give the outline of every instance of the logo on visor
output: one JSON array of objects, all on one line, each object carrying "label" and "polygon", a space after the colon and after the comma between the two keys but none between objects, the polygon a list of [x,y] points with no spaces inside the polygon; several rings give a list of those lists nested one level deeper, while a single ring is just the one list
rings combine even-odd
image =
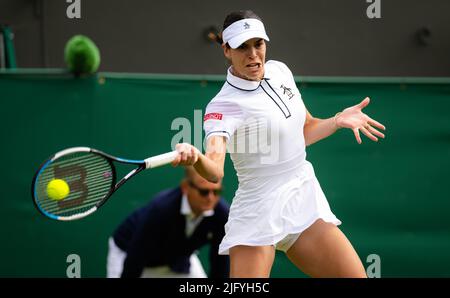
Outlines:
[{"label": "logo on visor", "polygon": [[250,23],[249,25],[246,21],[244,24],[244,29],[249,29],[250,27]]}]

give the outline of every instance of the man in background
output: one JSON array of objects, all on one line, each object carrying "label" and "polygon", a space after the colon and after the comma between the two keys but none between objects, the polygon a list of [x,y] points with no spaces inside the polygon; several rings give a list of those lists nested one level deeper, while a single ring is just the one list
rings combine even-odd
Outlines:
[{"label": "man in background", "polygon": [[118,227],[110,238],[107,265],[107,277],[188,277],[199,278],[207,276],[195,252],[205,245],[210,244],[209,255],[210,268],[209,277],[229,277],[229,257],[218,255],[218,247],[224,235],[224,226],[227,221],[229,208],[225,200],[220,197],[222,184],[209,182],[200,176],[193,167],[186,167],[185,176],[178,187],[160,192],[148,204],[129,215]]}]

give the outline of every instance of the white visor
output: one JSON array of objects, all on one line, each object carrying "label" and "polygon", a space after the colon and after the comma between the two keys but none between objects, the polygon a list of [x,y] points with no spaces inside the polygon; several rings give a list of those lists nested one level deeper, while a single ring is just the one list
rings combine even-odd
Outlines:
[{"label": "white visor", "polygon": [[224,30],[222,35],[223,43],[224,44],[228,43],[230,47],[234,49],[238,48],[241,44],[250,39],[255,38],[261,38],[267,41],[270,41],[265,31],[264,24],[260,21],[256,19],[249,18],[240,20],[233,23]]}]

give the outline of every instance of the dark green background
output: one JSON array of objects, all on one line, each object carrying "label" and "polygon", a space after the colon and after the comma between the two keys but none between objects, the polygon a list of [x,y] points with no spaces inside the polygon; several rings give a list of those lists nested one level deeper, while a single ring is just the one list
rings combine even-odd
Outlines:
[{"label": "dark green background", "polygon": [[[194,109],[202,110],[223,84],[222,76],[183,76],[100,73],[93,77],[77,79],[61,70],[0,72],[0,114],[2,143],[1,147],[0,196],[0,277],[66,277],[66,256],[77,253],[81,258],[81,277],[100,277],[105,275],[107,239],[116,226],[134,209],[144,204],[158,191],[176,185],[182,176],[182,170],[167,166],[143,173],[123,186],[102,209],[85,219],[72,222],[56,222],[41,216],[34,208],[30,193],[32,177],[42,161],[59,150],[74,146],[90,146],[120,157],[138,159],[169,151],[172,138],[178,131],[171,129],[172,120],[179,117],[190,119],[194,134]],[[307,108],[315,117],[327,118],[346,107],[359,103],[365,96],[370,96],[373,102],[363,111],[387,126],[386,138],[376,144],[363,136],[363,143],[358,146],[351,130],[344,130],[307,148],[308,159],[314,165],[317,176],[334,212],[343,222],[341,228],[353,244],[366,267],[371,264],[366,261],[367,255],[376,254],[381,257],[381,276],[386,277],[425,277],[450,276],[450,79],[432,79],[296,78]],[[304,276],[279,252],[272,271],[272,277],[289,277]],[[231,201],[237,182],[231,162],[227,157],[225,175],[226,197]],[[203,249],[200,256],[204,261],[207,249]]]}]

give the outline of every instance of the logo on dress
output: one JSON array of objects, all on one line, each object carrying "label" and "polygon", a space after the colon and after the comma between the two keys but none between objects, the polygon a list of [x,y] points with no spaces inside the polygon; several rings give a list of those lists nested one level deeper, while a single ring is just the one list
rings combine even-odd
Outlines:
[{"label": "logo on dress", "polygon": [[291,88],[286,87],[283,85],[281,85],[280,88],[284,89],[283,94],[288,96],[289,100],[290,99],[295,95],[292,92]]},{"label": "logo on dress", "polygon": [[204,119],[204,121],[206,121],[210,119],[217,120],[222,120],[223,114],[219,113],[207,113],[209,114],[205,114]]},{"label": "logo on dress", "polygon": [[244,24],[244,29],[249,29],[250,27],[250,23],[249,25],[246,21]]}]

